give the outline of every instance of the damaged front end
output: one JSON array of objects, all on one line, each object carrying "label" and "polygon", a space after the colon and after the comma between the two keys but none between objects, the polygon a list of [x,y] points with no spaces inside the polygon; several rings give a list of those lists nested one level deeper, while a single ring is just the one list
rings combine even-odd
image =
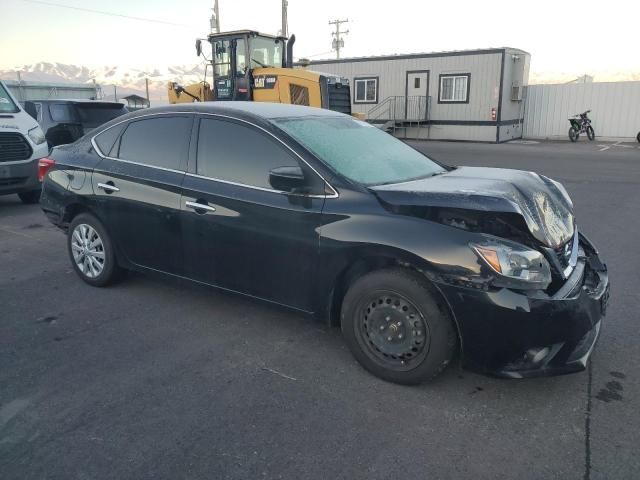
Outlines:
[{"label": "damaged front end", "polygon": [[601,318],[605,313],[609,289],[607,270],[596,249],[577,229],[569,196],[560,183],[534,173],[509,170],[461,167],[435,177],[398,184],[371,187],[383,206],[393,213],[421,218],[470,233],[468,246],[477,256],[476,266],[452,269],[445,266],[436,274],[425,272],[445,296],[457,321],[462,339],[465,365],[483,372],[510,378],[567,373],[583,369],[599,334]]}]

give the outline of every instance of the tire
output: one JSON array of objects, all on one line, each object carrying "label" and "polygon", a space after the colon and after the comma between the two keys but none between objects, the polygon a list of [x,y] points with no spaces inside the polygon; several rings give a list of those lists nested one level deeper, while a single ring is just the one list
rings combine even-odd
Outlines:
[{"label": "tire", "polygon": [[587,126],[586,131],[587,136],[590,141],[593,141],[595,138],[595,134],[594,130],[592,126]]},{"label": "tire", "polygon": [[344,297],[341,313],[341,326],[344,338],[351,352],[361,365],[372,374],[387,381],[408,385],[418,384],[432,379],[442,372],[453,356],[457,343],[456,331],[446,309],[439,304],[435,293],[422,275],[407,269],[394,268],[375,271],[364,275],[353,283]]},{"label": "tire", "polygon": [[640,144],[640,132],[639,132],[636,138],[637,138],[637,140]]},{"label": "tire", "polygon": [[575,142],[577,141],[579,137],[579,133],[575,128],[571,127],[569,130],[569,140],[570,138],[571,142]]},{"label": "tire", "polygon": [[67,243],[69,256],[74,269],[81,279],[92,286],[101,287],[108,285],[120,278],[122,270],[117,263],[114,249],[110,238],[105,228],[95,216],[87,213],[83,213],[76,216],[70,224],[67,236]]},{"label": "tire", "polygon": [[34,204],[39,203],[40,199],[41,191],[40,189],[36,190],[31,191],[18,193],[20,200],[25,204]]}]

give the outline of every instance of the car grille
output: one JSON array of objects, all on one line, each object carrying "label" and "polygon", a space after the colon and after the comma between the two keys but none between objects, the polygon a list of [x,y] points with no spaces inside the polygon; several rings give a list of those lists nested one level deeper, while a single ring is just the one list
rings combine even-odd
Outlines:
[{"label": "car grille", "polygon": [[23,135],[19,133],[9,132],[0,132],[0,162],[5,162],[25,160],[29,159],[33,152],[29,143]]}]

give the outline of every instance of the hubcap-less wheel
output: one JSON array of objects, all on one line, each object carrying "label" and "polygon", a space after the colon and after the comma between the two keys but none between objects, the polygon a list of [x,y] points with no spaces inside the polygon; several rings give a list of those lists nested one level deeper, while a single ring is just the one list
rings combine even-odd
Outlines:
[{"label": "hubcap-less wheel", "polygon": [[413,304],[399,294],[388,292],[380,292],[371,296],[369,302],[359,309],[357,336],[359,341],[370,358],[380,364],[388,368],[399,371],[409,370],[422,361],[429,349],[429,331],[423,315]]},{"label": "hubcap-less wheel", "polygon": [[79,224],[73,229],[71,246],[74,260],[80,272],[89,278],[96,278],[102,273],[105,263],[105,252],[103,242],[96,230],[88,224]]}]

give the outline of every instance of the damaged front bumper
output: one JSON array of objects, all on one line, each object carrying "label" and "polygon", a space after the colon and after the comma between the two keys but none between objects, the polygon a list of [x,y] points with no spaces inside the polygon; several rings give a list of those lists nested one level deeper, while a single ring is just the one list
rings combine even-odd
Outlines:
[{"label": "damaged front bumper", "polygon": [[600,334],[601,320],[605,314],[609,297],[609,281],[606,266],[599,258],[597,250],[587,238],[580,234],[580,256],[574,270],[561,287],[552,296],[540,291],[518,291],[505,288],[487,291],[446,284],[437,285],[450,305],[460,330],[465,367],[487,374],[509,378],[518,378],[566,374],[584,370]]}]

